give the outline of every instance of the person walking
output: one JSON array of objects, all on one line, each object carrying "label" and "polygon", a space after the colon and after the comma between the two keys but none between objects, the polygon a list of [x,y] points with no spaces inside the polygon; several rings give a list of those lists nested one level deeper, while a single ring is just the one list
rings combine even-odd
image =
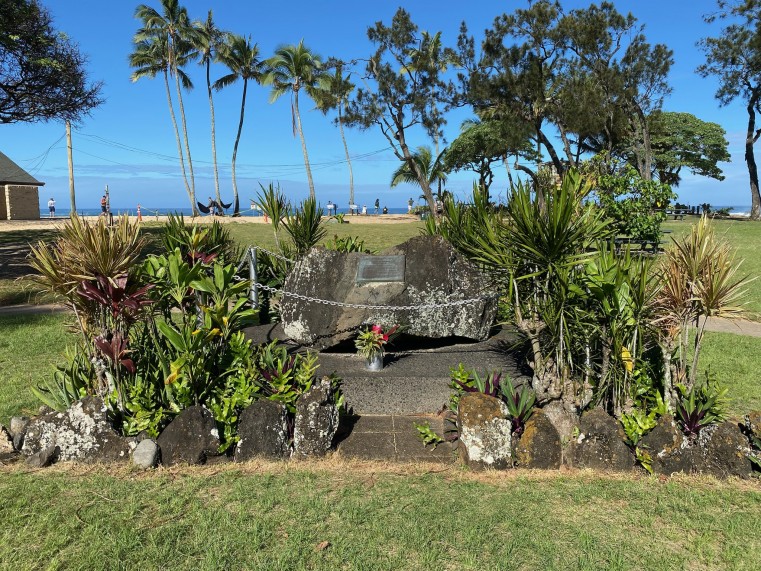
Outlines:
[{"label": "person walking", "polygon": [[412,211],[413,203],[413,199],[410,197],[408,201],[408,213],[409,215]]},{"label": "person walking", "polygon": [[375,210],[375,215],[378,215],[379,213],[379,207],[380,205],[379,200],[377,197],[374,204]]},{"label": "person walking", "polygon": [[55,201],[53,197],[51,197],[48,202],[49,213],[49,217],[51,218],[55,218]]}]

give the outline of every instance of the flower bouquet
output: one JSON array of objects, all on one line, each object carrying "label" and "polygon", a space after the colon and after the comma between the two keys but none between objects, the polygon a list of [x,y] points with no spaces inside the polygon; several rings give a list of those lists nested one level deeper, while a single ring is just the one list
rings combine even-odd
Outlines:
[{"label": "flower bouquet", "polygon": [[384,332],[380,325],[372,325],[370,328],[366,329],[359,334],[355,342],[358,354],[366,359],[370,370],[380,370],[383,365],[384,346],[389,340],[398,330],[398,326],[395,326]]}]

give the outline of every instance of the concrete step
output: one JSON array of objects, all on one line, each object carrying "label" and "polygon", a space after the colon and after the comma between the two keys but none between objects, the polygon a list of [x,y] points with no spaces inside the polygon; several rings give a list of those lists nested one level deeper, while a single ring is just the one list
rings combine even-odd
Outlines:
[{"label": "concrete step", "polygon": [[[501,371],[511,377],[517,386],[526,380],[518,368],[515,358],[510,351],[514,343],[514,337],[509,331],[500,330],[488,340],[481,342],[448,342],[444,340],[437,346],[429,343],[422,349],[406,346],[401,350],[394,350],[394,346],[384,355],[384,368],[377,372],[367,371],[364,359],[358,356],[353,350],[340,352],[323,352],[319,354],[319,376],[335,373],[343,380],[343,390],[347,405],[355,414],[364,415],[387,414],[434,414],[446,406],[452,391],[449,387],[452,369],[462,363],[467,370],[475,369],[480,376],[492,371]],[[258,343],[281,337],[282,333],[277,326],[260,326],[246,331],[248,337]],[[297,351],[305,348],[293,347]]]}]

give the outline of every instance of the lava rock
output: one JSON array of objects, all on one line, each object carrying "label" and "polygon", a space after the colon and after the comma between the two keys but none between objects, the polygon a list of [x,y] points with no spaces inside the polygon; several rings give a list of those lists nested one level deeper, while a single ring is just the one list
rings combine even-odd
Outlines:
[{"label": "lava rock", "polygon": [[300,396],[296,404],[296,414],[294,426],[294,453],[300,456],[324,456],[331,447],[338,428],[339,415],[333,394],[330,380],[324,379]]},{"label": "lava rock", "polygon": [[192,464],[204,464],[209,457],[218,455],[220,441],[215,421],[211,412],[206,408],[199,406],[192,406],[183,410],[161,433],[157,442],[160,448],[163,465],[168,466],[183,463]]},{"label": "lava rock", "polygon": [[527,468],[546,469],[559,469],[562,461],[562,451],[560,434],[542,409],[537,409],[525,424],[524,430],[519,439],[513,440],[515,458],[518,466]]},{"label": "lava rock", "polygon": [[461,458],[465,464],[474,469],[493,468],[502,469],[510,467],[512,463],[511,436],[511,422],[508,418],[508,411],[506,405],[498,399],[481,393],[466,393],[460,399],[458,407],[458,420],[459,442],[458,446]]},{"label": "lava rock", "polygon": [[246,461],[259,456],[274,459],[281,459],[287,456],[289,449],[288,418],[286,406],[271,400],[263,399],[253,403],[242,412],[238,426],[238,432],[239,440],[235,449],[234,460],[238,462]]},{"label": "lava rock", "polygon": [[583,414],[580,419],[579,430],[579,436],[572,443],[572,452],[573,466],[577,468],[589,468],[602,471],[629,471],[635,468],[635,458],[632,452],[624,442],[625,436],[619,422],[600,408],[596,408]]},{"label": "lava rock", "polygon": [[128,461],[131,449],[129,441],[116,433],[107,417],[107,407],[99,397],[87,397],[76,402],[65,412],[49,412],[30,421],[26,428],[22,449],[23,455],[30,456],[52,446],[57,446],[59,450],[55,461],[106,462]]},{"label": "lava rock", "polygon": [[725,422],[720,424],[712,434],[705,447],[703,472],[719,477],[735,476],[745,478],[751,477],[752,465],[747,456],[748,440],[741,432],[737,424],[730,422]]},{"label": "lava rock", "polygon": [[[283,332],[291,339],[321,350],[353,337],[361,324],[374,323],[384,326],[402,325],[406,334],[431,338],[459,336],[477,340],[486,340],[496,315],[497,299],[487,277],[441,237],[420,236],[382,252],[382,256],[404,256],[404,275],[401,281],[360,282],[356,280],[360,259],[373,257],[366,254],[338,252],[319,247],[311,250],[295,263],[284,284],[285,291],[308,297],[353,304],[407,306],[441,304],[440,307],[393,311],[393,323],[386,311],[318,304],[292,296],[284,296],[280,303]],[[469,299],[477,301],[461,305],[445,305],[449,302]]]}]

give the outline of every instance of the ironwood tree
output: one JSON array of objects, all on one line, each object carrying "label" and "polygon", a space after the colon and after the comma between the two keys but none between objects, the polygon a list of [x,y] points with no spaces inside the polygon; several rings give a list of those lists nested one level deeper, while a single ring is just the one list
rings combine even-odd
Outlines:
[{"label": "ironwood tree", "polygon": [[761,219],[761,195],[759,191],[758,170],[754,153],[754,146],[761,135],[761,129],[756,128],[756,113],[761,112],[761,0],[746,0],[738,1],[718,0],[719,12],[706,18],[709,23],[719,19],[728,21],[728,25],[723,28],[720,37],[702,39],[698,44],[706,54],[706,62],[697,69],[704,78],[710,75],[716,76],[719,81],[719,87],[715,95],[721,105],[726,106],[737,98],[745,103],[748,116],[745,146],[745,160],[748,168],[752,205],[750,219]]},{"label": "ironwood tree", "polygon": [[65,35],[55,30],[50,13],[37,0],[0,0],[0,123],[63,121],[77,123],[103,102],[100,96],[102,86],[101,82],[89,82],[85,68],[87,60],[76,44]]},{"label": "ironwood tree", "polygon": [[418,28],[404,9],[398,8],[389,27],[380,22],[368,29],[368,38],[378,47],[368,60],[364,74],[365,84],[346,105],[345,124],[365,130],[378,126],[396,156],[417,178],[432,214],[436,212],[436,205],[429,181],[417,162],[407,139],[420,129],[435,141],[442,138],[441,128],[445,122],[443,112],[454,99],[454,84],[443,80],[442,63],[453,55],[452,51],[441,47],[438,34],[418,34]]}]

